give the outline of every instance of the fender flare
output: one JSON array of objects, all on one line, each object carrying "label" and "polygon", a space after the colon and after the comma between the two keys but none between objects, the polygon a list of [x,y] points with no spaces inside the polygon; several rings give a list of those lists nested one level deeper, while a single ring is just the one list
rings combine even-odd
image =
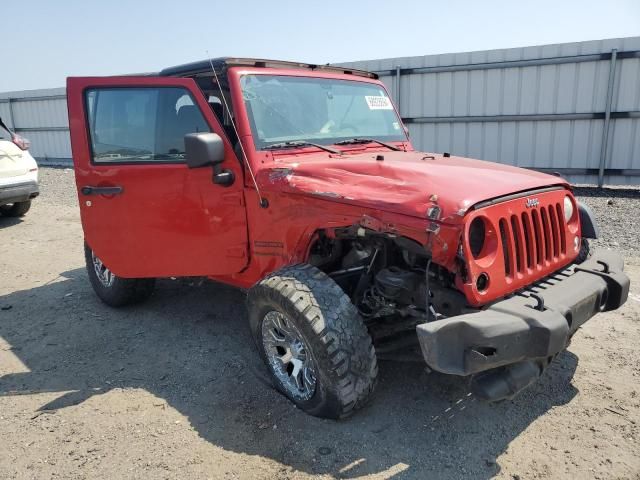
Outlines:
[{"label": "fender flare", "polygon": [[581,226],[582,237],[585,238],[596,239],[600,237],[600,231],[596,222],[595,216],[592,211],[587,205],[583,203],[578,201],[578,207]]}]

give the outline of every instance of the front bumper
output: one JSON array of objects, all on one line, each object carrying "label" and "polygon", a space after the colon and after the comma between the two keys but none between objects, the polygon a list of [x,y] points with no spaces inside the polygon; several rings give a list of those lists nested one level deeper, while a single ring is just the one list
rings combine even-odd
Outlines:
[{"label": "front bumper", "polygon": [[37,182],[33,181],[10,185],[0,186],[0,205],[27,201],[36,197],[39,195],[39,190]]},{"label": "front bumper", "polygon": [[503,367],[500,371],[511,370],[517,376],[527,377],[523,381],[508,380],[512,383],[530,383],[531,377],[539,375],[551,358],[567,347],[573,332],[598,312],[617,309],[627,300],[630,280],[623,272],[624,263],[621,256],[613,251],[597,252],[581,265],[571,265],[509,298],[495,303],[481,311],[419,325],[417,333],[425,361],[431,369],[445,373],[465,376]]}]

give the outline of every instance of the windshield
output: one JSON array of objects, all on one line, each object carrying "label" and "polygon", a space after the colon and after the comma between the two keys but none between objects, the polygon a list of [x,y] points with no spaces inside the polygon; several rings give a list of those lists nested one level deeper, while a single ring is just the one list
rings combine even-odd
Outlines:
[{"label": "windshield", "polygon": [[386,92],[378,85],[355,81],[317,78],[265,75],[244,75],[241,79],[241,87],[256,147],[259,150],[277,143],[296,141],[310,141],[325,145],[354,138],[367,138],[385,141],[403,141],[407,140],[401,123]]}]

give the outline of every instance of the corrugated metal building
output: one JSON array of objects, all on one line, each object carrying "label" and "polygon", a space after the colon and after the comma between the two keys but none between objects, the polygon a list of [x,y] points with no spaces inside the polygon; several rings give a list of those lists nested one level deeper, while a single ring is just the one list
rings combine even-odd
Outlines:
[{"label": "corrugated metal building", "polygon": [[51,163],[71,164],[71,153],[66,102],[66,91],[64,87],[60,88],[0,93],[0,118],[11,128],[31,141],[31,154],[42,163]]},{"label": "corrugated metal building", "polygon": [[[463,53],[422,56],[353,62],[342,65],[378,72],[392,94],[410,131],[414,145],[421,150],[456,154],[538,169],[560,172],[576,183],[640,184],[640,37]],[[0,116],[11,126],[32,140],[33,155],[45,162],[69,161],[71,157],[64,88],[0,94]]]},{"label": "corrugated metal building", "polygon": [[343,65],[378,72],[394,97],[416,146],[427,151],[451,153],[526,167],[562,172],[575,183],[596,183],[602,166],[604,184],[640,184],[640,37],[629,38],[474,52],[353,62]]}]

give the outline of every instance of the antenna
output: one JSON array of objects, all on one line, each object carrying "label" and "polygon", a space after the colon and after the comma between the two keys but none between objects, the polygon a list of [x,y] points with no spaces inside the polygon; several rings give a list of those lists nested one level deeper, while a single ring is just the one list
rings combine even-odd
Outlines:
[{"label": "antenna", "polygon": [[262,195],[259,188],[254,174],[250,165],[242,142],[234,120],[224,94],[208,50],[206,52],[214,77],[218,86],[219,86],[223,104],[228,115],[237,138],[244,160],[253,182],[259,199],[259,203],[262,208],[267,208],[269,204],[267,200]]}]

